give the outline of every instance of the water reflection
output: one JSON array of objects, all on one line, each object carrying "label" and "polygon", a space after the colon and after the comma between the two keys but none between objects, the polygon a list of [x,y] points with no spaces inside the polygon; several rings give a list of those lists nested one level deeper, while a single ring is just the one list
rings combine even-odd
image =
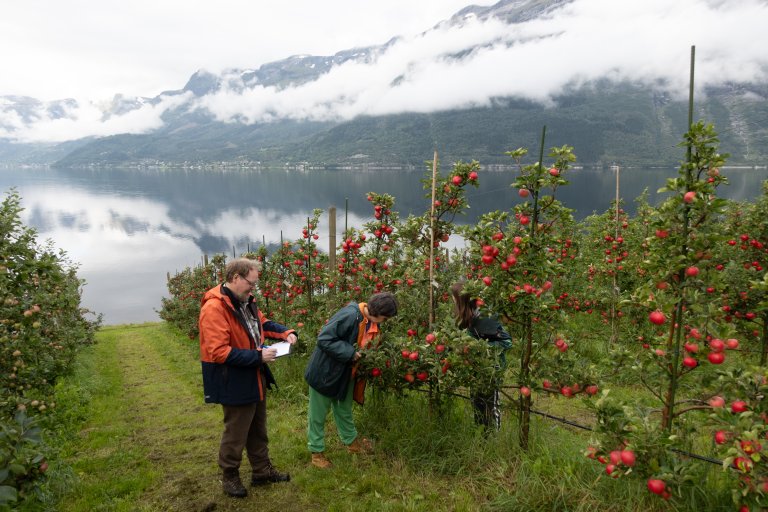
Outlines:
[{"label": "water reflection", "polygon": [[[37,229],[41,240],[50,239],[80,265],[79,275],[88,282],[83,294],[84,306],[104,314],[106,324],[156,320],[161,297],[166,294],[165,275],[201,261],[202,254],[242,252],[261,243],[276,245],[283,239],[296,239],[312,210],[337,206],[337,231],[372,220],[370,205],[365,198],[369,191],[392,194],[401,217],[426,211],[430,201],[420,182],[423,172],[393,171],[368,172],[350,171],[314,171],[306,172],[275,170],[247,171],[5,169],[0,169],[0,189],[18,188],[22,201],[24,223]],[[615,195],[616,179],[613,170],[576,170],[569,176],[572,184],[559,190],[558,198],[575,211],[576,218],[607,210]],[[469,189],[470,212],[456,220],[460,223],[474,222],[480,214],[494,210],[508,210],[521,200],[511,187],[513,172],[483,172],[479,189]],[[660,200],[656,192],[677,170],[655,169],[633,169],[621,171],[620,184],[627,211],[635,212],[634,199],[647,187],[652,205]],[[722,196],[737,200],[752,199],[760,192],[762,180],[768,179],[768,170],[726,171],[732,184],[723,188]],[[321,217],[319,245],[328,247],[327,214]]]}]

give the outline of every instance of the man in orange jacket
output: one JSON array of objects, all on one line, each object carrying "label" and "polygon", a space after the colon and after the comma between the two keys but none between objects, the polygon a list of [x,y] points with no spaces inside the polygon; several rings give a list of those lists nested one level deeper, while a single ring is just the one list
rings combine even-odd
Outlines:
[{"label": "man in orange jacket", "polygon": [[296,343],[297,339],[295,331],[268,319],[257,308],[252,291],[258,282],[259,262],[245,258],[239,258],[228,263],[225,270],[225,282],[207,291],[202,298],[199,320],[200,346],[205,403],[222,403],[225,426],[220,445],[218,461],[223,473],[222,485],[225,493],[234,497],[246,497],[247,491],[240,480],[239,471],[244,448],[252,468],[251,485],[290,481],[290,476],[275,469],[269,457],[266,423],[266,391],[275,381],[267,364],[276,359],[276,349],[263,346],[266,338]]}]

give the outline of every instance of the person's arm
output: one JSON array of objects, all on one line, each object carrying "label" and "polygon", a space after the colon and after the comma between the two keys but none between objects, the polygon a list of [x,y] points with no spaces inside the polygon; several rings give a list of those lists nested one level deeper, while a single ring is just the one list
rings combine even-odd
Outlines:
[{"label": "person's arm", "polygon": [[205,341],[206,360],[216,363],[237,366],[255,366],[269,361],[262,361],[262,355],[260,351],[256,350],[235,348],[230,345],[231,334],[225,317],[226,313],[220,304],[208,303],[202,308],[199,323],[200,332]]},{"label": "person's arm", "polygon": [[470,331],[476,337],[486,340],[490,344],[505,349],[511,348],[512,344],[510,334],[504,328],[496,316],[484,317],[476,318],[471,326]]},{"label": "person's arm", "polygon": [[506,331],[502,323],[496,319],[497,327],[496,339],[493,342],[493,344],[504,350],[509,350],[512,346],[512,338],[510,334]]},{"label": "person's arm", "polygon": [[298,333],[293,329],[287,327],[279,323],[268,319],[259,309],[258,311],[259,320],[262,326],[263,333],[266,338],[283,341],[286,341],[292,344],[297,342],[298,338]]}]

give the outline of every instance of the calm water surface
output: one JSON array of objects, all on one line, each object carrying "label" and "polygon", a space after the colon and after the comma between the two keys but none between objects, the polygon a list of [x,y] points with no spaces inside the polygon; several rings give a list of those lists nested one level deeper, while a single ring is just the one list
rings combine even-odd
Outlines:
[{"label": "calm water surface", "polygon": [[[391,194],[401,218],[426,211],[430,203],[419,180],[425,175],[419,171],[285,171],[81,170],[0,168],[0,189],[5,193],[14,186],[21,196],[24,224],[37,229],[39,242],[49,239],[79,265],[79,276],[87,281],[83,291],[83,306],[104,315],[105,324],[134,323],[157,320],[161,297],[167,296],[166,275],[199,263],[203,254],[243,252],[264,242],[269,245],[298,238],[307,218],[315,208],[337,207],[337,228],[340,233],[346,224],[357,227],[372,219],[371,208],[365,197],[369,191]],[[579,218],[608,209],[615,195],[616,178],[614,170],[578,169],[569,174],[570,185],[559,190],[558,197]],[[495,210],[509,210],[520,200],[510,187],[515,175],[511,172],[481,172],[479,189],[469,189],[470,214],[458,219],[459,224],[474,222],[480,214]],[[677,169],[622,169],[620,179],[620,194],[629,213],[635,210],[634,200],[646,187],[653,205],[661,199],[656,192],[667,178],[677,176]],[[759,194],[768,170],[725,170],[730,182],[720,194],[731,199],[752,200]],[[326,213],[320,219],[320,246],[326,249],[328,218]]]}]

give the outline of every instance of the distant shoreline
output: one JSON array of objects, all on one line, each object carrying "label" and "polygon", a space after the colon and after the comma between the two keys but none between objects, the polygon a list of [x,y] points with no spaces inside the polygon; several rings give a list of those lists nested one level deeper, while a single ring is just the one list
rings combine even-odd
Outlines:
[{"label": "distant shoreline", "polygon": [[[225,162],[206,163],[202,162],[194,163],[137,163],[115,164],[99,164],[68,166],[57,166],[53,164],[10,163],[0,162],[0,168],[41,169],[145,170],[215,170],[238,171],[296,171],[300,172],[317,171],[359,171],[364,172],[377,171],[402,171],[409,172],[426,170],[426,165],[419,166],[411,164],[390,165],[378,164],[332,165],[301,163],[277,165],[265,165],[251,162],[247,163]],[[480,164],[481,171],[500,172],[518,170],[518,165],[500,164]],[[619,165],[620,170],[645,169],[665,169],[676,170],[679,166],[669,165]],[[572,166],[571,169],[609,170],[614,171],[617,164],[585,164]],[[768,165],[732,165],[722,166],[726,170],[763,170],[768,169]]]}]

